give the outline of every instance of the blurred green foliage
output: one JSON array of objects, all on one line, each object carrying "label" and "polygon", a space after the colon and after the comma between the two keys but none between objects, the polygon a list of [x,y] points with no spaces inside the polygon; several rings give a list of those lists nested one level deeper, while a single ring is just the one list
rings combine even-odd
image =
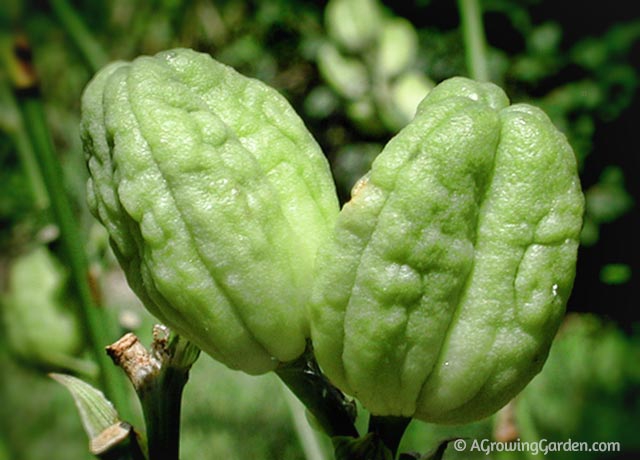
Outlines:
[{"label": "blurred green foliage", "polygon": [[586,204],[585,221],[582,234],[582,244],[589,246],[596,244],[599,238],[599,228],[601,224],[613,222],[632,208],[634,204],[633,199],[625,189],[624,175],[622,170],[618,167],[614,166],[607,166],[603,171],[597,183],[586,190]]},{"label": "blurred green foliage", "polygon": [[[467,75],[462,38],[453,1],[394,2],[377,0],[332,0],[325,5],[310,1],[154,0],[60,0],[40,1],[5,0],[0,7],[0,56],[9,52],[16,36],[28,36],[53,138],[63,166],[69,197],[85,233],[93,274],[102,287],[104,305],[125,331],[133,330],[148,344],[152,321],[127,290],[102,231],[88,214],[84,200],[85,169],[78,131],[80,94],[89,77],[107,60],[128,59],[180,45],[205,51],[247,75],[260,78],[284,93],[307,123],[330,159],[341,199],[348,200],[350,187],[366,172],[386,141],[410,119],[418,101],[437,82],[454,75]],[[592,32],[574,14],[569,22],[551,0],[484,0],[491,77],[514,100],[542,106],[571,141],[582,169],[588,208],[576,289],[592,283],[603,293],[607,287],[632,286],[637,277],[633,242],[608,231],[620,222],[637,222],[636,171],[629,168],[637,154],[637,133],[614,129],[634,110],[639,80],[638,51],[640,19],[628,14]],[[640,452],[634,433],[640,423],[639,330],[616,317],[617,305],[574,292],[574,310],[607,312],[618,324],[593,317],[571,317],[554,346],[544,371],[515,402],[515,426],[522,439],[619,440],[627,452]],[[280,383],[270,376],[256,378],[234,373],[205,357],[197,362],[185,391],[182,458],[225,458],[236,459],[303,458]],[[52,363],[28,363],[9,351],[7,324],[3,324],[0,341],[0,459],[86,459],[86,439],[66,390],[44,376]],[[47,244],[55,258],[58,248],[48,204],[9,84],[10,69],[3,67],[0,78],[0,270],[2,290],[7,291],[8,271],[14,260],[35,244]],[[426,451],[446,437],[492,438],[501,416],[462,427],[438,427],[412,422],[403,442],[403,450]],[[448,448],[444,458],[474,458]],[[592,270],[595,281],[581,281]],[[32,282],[41,290],[44,278]],[[618,245],[624,248],[617,254],[610,253]]]},{"label": "blurred green foliage", "polygon": [[54,458],[59,459],[89,459],[87,439],[82,430],[80,419],[75,411],[71,398],[62,386],[47,378],[40,369],[27,367],[17,362],[8,352],[7,344],[0,338],[0,365],[2,369],[2,378],[0,378],[0,427],[1,439],[7,459],[16,460],[29,460]]},{"label": "blurred green foliage", "polygon": [[[274,375],[254,377],[232,371],[208,358],[199,360],[193,368],[190,381],[185,390],[182,419],[181,454],[184,459],[221,458],[233,460],[256,459],[299,459],[303,456],[292,425],[283,387]],[[94,458],[88,454],[88,440],[83,430],[71,397],[61,385],[47,378],[39,368],[27,367],[17,362],[10,356],[3,342],[0,363],[3,374],[0,384],[1,401],[0,410],[0,439],[8,453],[6,458],[14,460],[75,459]],[[150,326],[150,318],[144,324]]]},{"label": "blurred green foliage", "polygon": [[[525,390],[516,401],[518,417],[521,421],[522,439],[532,439],[597,441],[616,440],[628,451],[640,452],[640,440],[637,436],[637,429],[640,418],[640,399],[638,392],[640,385],[640,341],[637,336],[631,338],[593,316],[569,316],[555,343],[545,369]],[[584,453],[580,458],[599,458],[598,455]],[[568,453],[557,458],[570,458]]]},{"label": "blurred green foliage", "polygon": [[183,405],[182,446],[182,458],[189,459],[202,458],[203,448],[212,453],[210,458],[245,459],[300,459],[302,455],[290,418],[289,410],[285,397],[285,389],[273,373],[255,378],[239,372],[230,371],[222,365],[208,358],[201,358],[194,367],[191,377],[191,382],[186,386]]},{"label": "blurred green foliage", "polygon": [[75,357],[82,348],[83,338],[74,300],[66,290],[67,272],[44,246],[40,246],[14,260],[9,267],[6,292],[0,297],[2,308],[0,312],[8,346],[17,357],[29,361],[54,367],[70,368],[78,371],[91,373],[92,368]]},{"label": "blurred green foliage", "polygon": [[632,275],[630,266],[626,264],[621,264],[613,263],[611,264],[607,264],[602,267],[600,274],[600,278],[603,283],[608,284],[623,284],[629,281]]}]

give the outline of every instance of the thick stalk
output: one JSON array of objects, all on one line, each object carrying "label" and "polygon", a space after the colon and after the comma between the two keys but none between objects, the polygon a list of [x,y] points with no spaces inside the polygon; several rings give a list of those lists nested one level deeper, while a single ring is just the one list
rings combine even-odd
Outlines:
[{"label": "thick stalk", "polygon": [[171,335],[165,326],[155,325],[153,334],[154,338],[150,351],[146,349],[132,333],[127,334],[106,349],[116,365],[122,368],[136,390],[142,406],[146,428],[146,435],[149,460],[179,460],[179,452],[182,393],[189,377],[189,371],[201,352],[196,346],[175,334]]},{"label": "thick stalk", "polygon": [[397,417],[386,416],[386,417],[371,415],[369,423],[369,432],[374,433],[391,452],[394,459],[402,438],[407,427],[411,421],[411,418]]},{"label": "thick stalk", "polygon": [[182,395],[184,387],[188,379],[188,372],[168,368],[152,385],[139,392],[145,420],[148,447],[150,460],[158,459],[173,460],[179,459],[179,449]]},{"label": "thick stalk", "polygon": [[458,5],[461,21],[462,30],[464,39],[467,68],[472,79],[480,81],[490,81],[486,55],[486,43],[484,29],[482,19],[482,12],[480,4],[480,0],[458,0]]},{"label": "thick stalk", "polygon": [[345,398],[343,394],[329,382],[321,372],[310,349],[295,361],[286,364],[280,367],[275,371],[278,376],[306,407],[316,419],[325,432],[331,437],[339,436],[358,437],[358,433],[354,425],[355,409]]}]

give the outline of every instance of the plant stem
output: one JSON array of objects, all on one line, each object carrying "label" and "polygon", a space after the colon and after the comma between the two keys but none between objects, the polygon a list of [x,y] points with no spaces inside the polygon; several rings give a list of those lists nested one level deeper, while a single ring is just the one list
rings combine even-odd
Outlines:
[{"label": "plant stem", "polygon": [[332,385],[321,372],[309,347],[306,352],[297,360],[279,367],[275,372],[279,377],[310,411],[324,430],[330,437],[341,436],[358,437],[358,433],[354,425],[355,410],[340,391]]},{"label": "plant stem", "polygon": [[17,114],[16,118],[10,117],[16,122],[3,124],[2,129],[10,136],[27,179],[34,204],[35,209],[39,211],[46,209],[49,205],[49,199],[42,179],[40,175],[35,155],[26,132],[22,124],[17,103],[8,82],[4,81],[0,83],[0,99],[7,107],[9,112]]},{"label": "plant stem", "polygon": [[383,443],[391,452],[394,458],[395,458],[400,442],[407,427],[411,420],[410,418],[385,416],[386,417],[371,415],[369,423],[369,433],[375,433]]},{"label": "plant stem", "polygon": [[69,3],[65,0],[50,0],[51,8],[81,54],[90,67],[93,72],[96,72],[104,66],[108,61],[108,57],[103,48],[95,38],[80,17]]},{"label": "plant stem", "polygon": [[476,80],[483,81],[490,81],[486,55],[486,42],[482,18],[482,13],[480,0],[458,0],[458,5],[463,33],[467,67],[471,77]]},{"label": "plant stem", "polygon": [[[96,306],[89,283],[86,257],[83,244],[83,238],[72,210],[63,182],[63,173],[54,149],[38,87],[35,71],[26,57],[13,56],[14,61],[21,63],[17,68],[26,69],[20,77],[14,79],[14,91],[22,116],[22,124],[26,129],[28,138],[37,160],[39,171],[47,190],[53,216],[60,232],[60,241],[71,275],[72,285],[80,302],[80,315],[83,322],[87,340],[99,369],[101,385],[107,395],[120,412],[123,419],[129,419],[132,415],[129,405],[129,400],[124,381],[118,374],[106,355],[104,347],[112,341],[112,329],[105,311]],[[30,51],[26,44],[22,43],[24,56],[30,56]]]},{"label": "plant stem", "polygon": [[179,456],[179,448],[182,394],[188,379],[188,373],[169,368],[150,385],[139,393],[145,420],[149,453],[149,459],[177,460]]},{"label": "plant stem", "polygon": [[122,368],[135,388],[141,403],[145,420],[149,460],[179,460],[180,427],[182,394],[189,377],[189,371],[201,352],[197,347],[176,334],[171,335],[165,326],[156,325],[153,332],[154,338],[150,352],[141,344],[136,336],[130,333],[108,347],[108,352],[116,364]]}]

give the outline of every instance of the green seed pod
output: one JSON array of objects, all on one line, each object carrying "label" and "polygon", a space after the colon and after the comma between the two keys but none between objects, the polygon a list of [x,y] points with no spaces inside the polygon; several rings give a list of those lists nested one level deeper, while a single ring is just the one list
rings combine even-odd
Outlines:
[{"label": "green seed pod", "polygon": [[353,188],[351,201],[341,210],[332,239],[318,251],[317,278],[311,301],[312,337],[317,360],[327,375],[341,390],[358,398],[374,415],[411,416],[430,422],[463,423],[487,416],[509,401],[542,367],[572,287],[584,204],[572,148],[541,110],[524,104],[511,105],[499,87],[455,77],[436,86],[419,106],[416,118],[385,147],[366,176]]},{"label": "green seed pod", "polygon": [[152,314],[227,366],[257,375],[275,368],[281,362],[291,360],[302,354],[309,332],[306,305],[311,287],[314,256],[321,241],[328,236],[338,213],[337,199],[326,159],[297,115],[281,95],[261,82],[245,77],[207,55],[181,48],[126,62],[113,63],[99,72],[85,90],[82,103],[82,134],[90,176],[88,190],[90,208],[108,230],[113,247],[131,286]]}]

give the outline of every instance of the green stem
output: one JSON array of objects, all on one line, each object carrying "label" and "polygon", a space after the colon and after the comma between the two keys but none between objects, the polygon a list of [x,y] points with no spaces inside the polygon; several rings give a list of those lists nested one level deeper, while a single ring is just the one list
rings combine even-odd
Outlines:
[{"label": "green stem", "polygon": [[309,410],[317,420],[327,434],[331,437],[339,436],[358,437],[358,433],[354,425],[355,409],[345,399],[343,394],[329,382],[321,372],[310,349],[295,361],[286,364],[275,370],[276,374]]},{"label": "green stem", "polygon": [[169,460],[179,460],[180,421],[181,417],[181,405],[183,389],[188,380],[188,372],[183,372],[175,369],[169,368],[148,387],[139,392],[145,420],[148,447],[150,460],[160,459]]},{"label": "green stem", "polygon": [[108,61],[108,56],[104,49],[94,37],[81,18],[67,0],[50,0],[50,4],[53,11],[64,28],[67,32],[87,63],[95,73],[104,66]]},{"label": "green stem", "polygon": [[26,177],[36,210],[40,211],[46,209],[49,205],[49,201],[45,187],[41,176],[40,176],[36,158],[26,132],[20,121],[19,111],[17,103],[8,83],[4,81],[0,83],[0,101],[6,105],[9,112],[18,114],[16,123],[7,123],[0,126],[11,138],[13,143]]},{"label": "green stem", "polygon": [[49,205],[49,199],[43,181],[38,172],[37,162],[32,148],[24,129],[19,129],[14,136],[14,144],[22,165],[27,176],[36,209],[41,210],[46,209]]},{"label": "green stem", "polygon": [[391,452],[394,459],[402,438],[407,427],[411,421],[411,418],[384,416],[386,417],[371,415],[369,423],[369,433],[375,433],[383,443]]},{"label": "green stem", "polygon": [[486,55],[486,43],[484,29],[482,19],[482,12],[480,4],[480,0],[458,0],[458,6],[460,14],[464,40],[467,66],[471,78],[481,81],[490,81]]},{"label": "green stem", "polygon": [[2,459],[17,458],[13,456],[13,452],[10,452],[9,446],[5,439],[5,435],[4,434],[0,434],[0,459]]},{"label": "green stem", "polygon": [[154,327],[154,341],[152,345],[152,355],[160,360],[161,366],[156,379],[146,379],[147,384],[137,387],[143,409],[145,419],[148,445],[149,459],[179,460],[179,452],[182,393],[189,378],[189,373],[192,366],[199,357],[200,351],[195,345],[175,333],[170,335],[167,327],[158,326]]},{"label": "green stem", "polygon": [[128,394],[124,382],[108,358],[104,347],[112,342],[107,314],[95,304],[87,277],[88,271],[82,236],[71,208],[62,179],[63,172],[55,153],[51,137],[48,128],[42,103],[35,87],[17,90],[17,97],[22,112],[23,124],[26,128],[29,138],[37,159],[40,172],[48,192],[52,213],[60,231],[60,240],[71,274],[74,288],[81,305],[80,312],[85,328],[87,338],[100,372],[101,385],[124,419],[131,419]]}]

